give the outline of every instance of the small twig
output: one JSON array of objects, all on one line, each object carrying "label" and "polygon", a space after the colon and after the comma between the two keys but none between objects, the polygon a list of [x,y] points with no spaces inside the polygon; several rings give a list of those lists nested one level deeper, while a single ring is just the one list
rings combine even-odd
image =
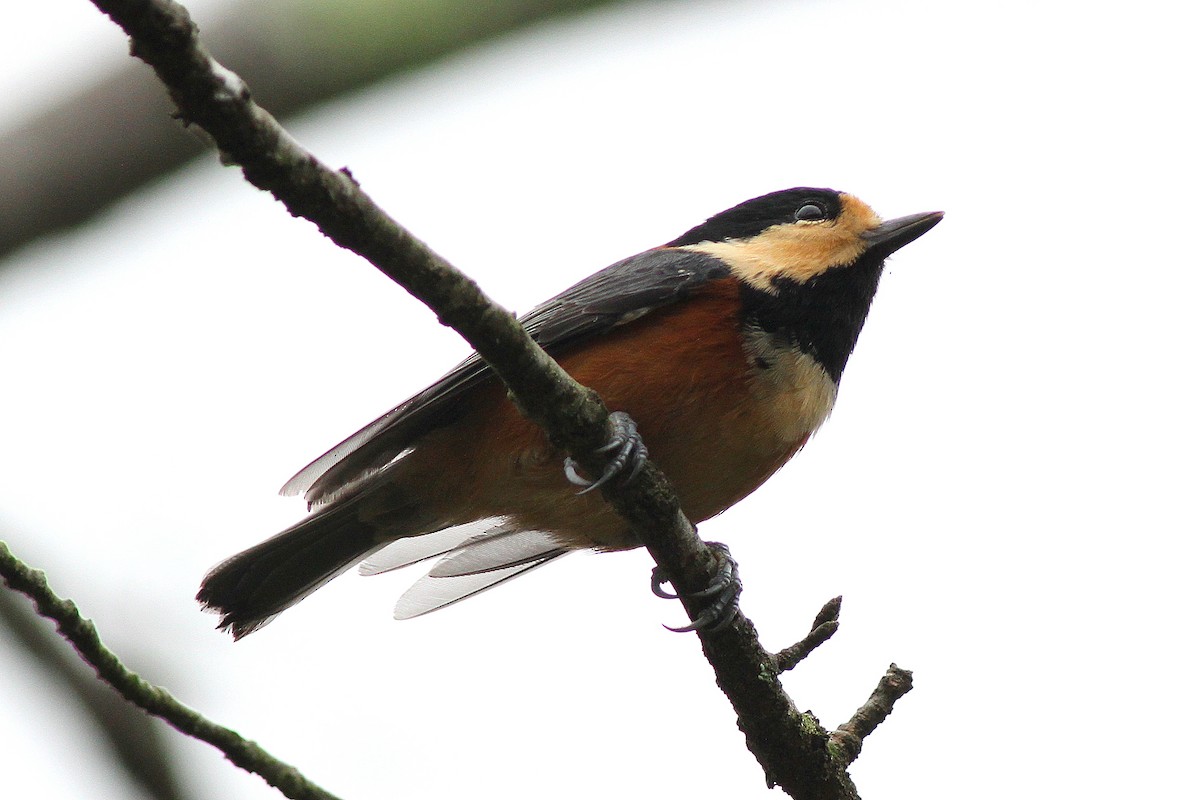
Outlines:
[{"label": "small twig", "polygon": [[838,620],[840,613],[843,597],[839,595],[826,602],[815,617],[812,628],[814,630],[827,622],[834,622]]},{"label": "small twig", "polygon": [[82,617],[73,601],[61,598],[50,588],[43,572],[31,568],[11,553],[6,543],[0,540],[0,573],[6,585],[32,599],[39,614],[55,622],[61,635],[71,643],[82,659],[94,668],[100,679],[111,686],[127,700],[186,734],[209,743],[222,752],[231,762],[245,770],[259,775],[286,796],[295,800],[339,800],[336,796],[309,781],[294,767],[273,757],[256,744],[243,738],[234,731],[216,724],[181,703],[164,689],[151,684],[124,666],[118,657],[103,644],[93,622]]},{"label": "small twig", "polygon": [[897,700],[913,688],[913,675],[911,671],[901,669],[893,662],[865,704],[856,711],[849,720],[830,735],[829,746],[831,751],[847,765],[856,759],[861,751],[864,739],[877,728],[892,711]]},{"label": "small twig", "polygon": [[839,625],[836,621],[821,623],[815,628],[802,640],[780,652],[776,656],[776,668],[781,673],[792,669],[796,666],[822,644],[830,639],[838,629]]},{"label": "small twig", "polygon": [[123,769],[131,782],[141,790],[136,794],[149,800],[185,800],[191,796],[180,778],[181,768],[173,747],[172,735],[160,722],[123,698],[97,679],[89,665],[63,645],[61,637],[34,612],[26,598],[16,591],[7,591],[0,585],[0,639],[7,639],[9,651],[25,651],[40,676],[57,683],[63,703],[72,701],[89,718],[97,736],[89,736],[89,740],[98,743],[107,742],[113,765]]},{"label": "small twig", "polygon": [[792,669],[817,648],[835,634],[839,626],[838,618],[843,597],[839,596],[828,601],[816,615],[810,633],[797,643],[779,652],[775,657],[777,671],[781,673]]}]

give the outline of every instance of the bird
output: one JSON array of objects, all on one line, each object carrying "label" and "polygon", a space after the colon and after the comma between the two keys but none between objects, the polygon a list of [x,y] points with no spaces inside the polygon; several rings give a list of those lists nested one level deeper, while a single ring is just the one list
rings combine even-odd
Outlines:
[{"label": "bird", "polygon": [[[856,196],[831,189],[793,188],[758,196],[720,212],[667,243],[616,262],[544,302],[519,319],[532,338],[580,383],[595,390],[611,410],[625,443],[616,461],[640,462],[646,452],[674,486],[684,513],[694,524],[714,517],[749,495],[797,453],[830,415],[842,377],[878,287],[885,258],[940,223],[942,211],[915,214],[885,221]],[[416,617],[476,594],[578,550],[619,551],[641,546],[632,530],[577,469],[508,398],[504,385],[478,354],[472,354],[439,380],[349,437],[299,471],[281,488],[282,495],[304,495],[311,513],[295,525],[215,566],[202,581],[197,599],[236,640],[252,632],[358,562],[360,574],[378,574],[437,557],[432,569],[403,594],[393,610],[397,619]]]}]

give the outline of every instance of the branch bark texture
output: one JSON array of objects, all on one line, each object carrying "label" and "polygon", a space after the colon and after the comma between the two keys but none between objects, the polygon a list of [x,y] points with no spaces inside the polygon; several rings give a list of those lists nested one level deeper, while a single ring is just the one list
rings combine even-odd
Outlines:
[{"label": "branch bark texture", "polygon": [[100,739],[107,741],[114,766],[118,766],[145,797],[157,800],[187,800],[191,796],[180,779],[170,746],[169,734],[159,723],[97,681],[86,663],[70,654],[63,646],[62,639],[39,620],[27,603],[16,593],[0,591],[0,639],[6,639],[6,645],[25,651],[33,668],[41,677],[53,680],[58,686],[64,700],[73,701],[85,711]]},{"label": "branch bark texture", "polygon": [[232,730],[216,724],[176,700],[167,690],[151,684],[125,667],[118,657],[104,645],[93,623],[81,615],[74,602],[60,597],[50,588],[43,573],[30,568],[10,552],[6,543],[0,540],[0,576],[9,587],[30,597],[34,602],[38,613],[56,623],[60,634],[72,644],[82,659],[94,668],[98,676],[130,702],[165,721],[183,733],[217,747],[231,762],[244,769],[258,774],[287,797],[296,800],[339,800],[336,796],[309,781],[293,767],[275,758],[253,742],[245,739]]}]

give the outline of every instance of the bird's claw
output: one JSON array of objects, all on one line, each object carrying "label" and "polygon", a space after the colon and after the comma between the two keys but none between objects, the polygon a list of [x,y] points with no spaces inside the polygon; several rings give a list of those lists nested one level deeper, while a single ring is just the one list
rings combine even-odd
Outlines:
[{"label": "bird's claw", "polygon": [[669,581],[661,567],[656,567],[652,570],[651,579],[652,594],[665,599],[677,599],[682,596],[691,599],[710,599],[699,614],[687,625],[680,627],[663,626],[669,630],[681,633],[693,631],[717,632],[727,627],[737,615],[737,601],[742,589],[736,561],[732,557],[727,546],[718,542],[708,542],[707,544],[716,554],[719,564],[717,572],[707,587],[699,591],[682,595],[666,591],[662,586]]},{"label": "bird's claw", "polygon": [[575,485],[583,487],[577,494],[583,495],[601,486],[620,473],[626,472],[625,483],[633,479],[642,469],[648,458],[647,449],[632,418],[624,412],[614,412],[609,417],[614,433],[613,439],[594,452],[604,454],[616,451],[609,460],[599,478],[593,481],[580,475],[578,462],[569,457],[564,460],[564,472],[568,481]]},{"label": "bird's claw", "polygon": [[656,566],[652,569],[651,578],[651,589],[653,594],[658,597],[664,599],[679,599],[680,595],[664,590],[662,586],[670,580],[661,566]]}]

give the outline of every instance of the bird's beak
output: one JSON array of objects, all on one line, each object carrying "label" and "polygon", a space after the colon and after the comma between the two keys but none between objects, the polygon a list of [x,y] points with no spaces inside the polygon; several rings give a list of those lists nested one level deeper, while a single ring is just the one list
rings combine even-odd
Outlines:
[{"label": "bird's beak", "polygon": [[861,234],[861,238],[867,243],[870,251],[887,256],[915,240],[934,227],[943,217],[943,212],[938,211],[910,215],[887,221]]}]

